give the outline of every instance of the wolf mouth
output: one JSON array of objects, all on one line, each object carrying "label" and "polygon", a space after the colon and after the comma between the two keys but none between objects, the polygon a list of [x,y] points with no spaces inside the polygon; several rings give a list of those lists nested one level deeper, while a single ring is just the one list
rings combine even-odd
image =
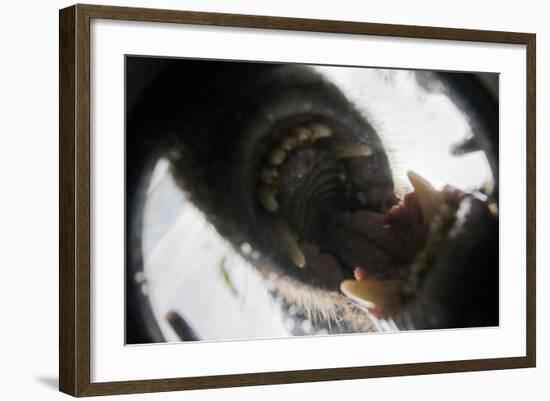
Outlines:
[{"label": "wolf mouth", "polygon": [[366,307],[374,315],[388,315],[397,311],[402,304],[413,298],[441,245],[444,244],[455,221],[460,202],[467,195],[449,187],[437,192],[425,179],[410,171],[409,178],[414,189],[399,199],[394,193],[394,187],[385,156],[377,138],[371,135],[358,135],[335,122],[319,116],[306,115],[292,118],[276,127],[262,144],[263,156],[259,160],[255,187],[256,205],[262,224],[281,263],[288,269],[301,269],[306,272],[309,281],[329,290],[340,290],[348,297]]}]

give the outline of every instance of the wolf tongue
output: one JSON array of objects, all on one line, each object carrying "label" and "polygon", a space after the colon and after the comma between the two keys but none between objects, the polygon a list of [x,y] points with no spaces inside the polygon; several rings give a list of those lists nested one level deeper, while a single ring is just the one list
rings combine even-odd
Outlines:
[{"label": "wolf tongue", "polygon": [[394,235],[384,227],[384,214],[368,211],[356,211],[354,212],[344,212],[336,214],[327,219],[322,227],[323,235],[319,238],[321,247],[332,254],[345,265],[348,270],[358,265],[367,265],[371,274],[392,274],[395,266],[403,265],[398,249],[394,251]]},{"label": "wolf tongue", "polygon": [[427,233],[427,229],[422,220],[422,213],[417,198],[412,194],[398,207],[393,208],[385,214],[368,211],[360,210],[339,215],[337,220],[327,227],[325,237],[331,238],[332,244],[326,244],[327,247],[334,246],[333,253],[339,255],[340,259],[352,266],[365,264],[370,273],[378,272],[382,275],[392,276],[399,270],[410,263],[416,254],[425,244]]}]

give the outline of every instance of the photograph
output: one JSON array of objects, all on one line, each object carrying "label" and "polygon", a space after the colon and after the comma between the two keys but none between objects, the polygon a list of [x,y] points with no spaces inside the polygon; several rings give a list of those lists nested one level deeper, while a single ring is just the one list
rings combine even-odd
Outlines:
[{"label": "photograph", "polygon": [[[58,52],[59,96],[59,285],[58,340],[59,391],[76,397],[160,392],[372,379],[368,394],[384,398],[388,380],[424,375],[469,377],[486,384],[483,372],[537,367],[536,192],[536,31],[517,23],[471,25],[441,20],[409,22],[393,18],[353,18],[329,14],[243,13],[213,7],[210,11],[77,4],[59,10]],[[402,398],[426,388],[424,378],[411,379],[416,388],[401,392]],[[492,372],[496,384],[503,382],[499,372]],[[444,384],[440,388],[479,388]]]},{"label": "photograph", "polygon": [[124,62],[125,131],[124,136],[125,206],[125,345],[171,342],[270,339],[306,336],[365,335],[382,332],[499,327],[499,73],[490,71],[455,71],[387,68],[375,65],[330,65],[240,60],[163,57],[126,54]]}]

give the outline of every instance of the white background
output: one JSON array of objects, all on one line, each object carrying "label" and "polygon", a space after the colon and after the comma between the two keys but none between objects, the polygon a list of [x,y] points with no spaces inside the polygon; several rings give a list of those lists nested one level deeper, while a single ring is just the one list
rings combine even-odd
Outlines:
[{"label": "white background", "polygon": [[[524,273],[525,255],[524,240],[519,246],[518,239],[525,237],[525,48],[507,45],[494,45],[384,38],[361,38],[338,35],[317,35],[282,32],[112,21],[101,20],[92,22],[91,130],[92,147],[92,282],[91,327],[92,359],[91,380],[95,382],[306,369],[520,356],[525,356],[525,277]],[[310,63],[340,63],[346,65],[365,65],[372,62],[386,67],[429,68],[447,70],[499,71],[500,111],[500,190],[501,246],[500,281],[501,308],[499,329],[454,330],[394,333],[381,335],[323,336],[283,340],[277,339],[176,344],[124,347],[121,340],[124,336],[124,303],[122,290],[124,283],[124,171],[123,166],[124,100],[124,54],[144,54],[158,56],[229,58]]]},{"label": "white background", "polygon": [[[58,188],[57,113],[58,62],[57,9],[70,4],[62,1],[28,2],[4,4],[1,23],[2,57],[0,65],[0,139],[0,167],[2,194],[0,212],[1,241],[0,264],[5,272],[0,290],[2,318],[0,344],[2,384],[0,391],[6,399],[59,399],[65,396],[55,392],[57,377],[57,192]],[[543,2],[525,1],[518,3],[461,1],[447,4],[435,2],[383,2],[370,5],[363,2],[341,0],[337,3],[268,1],[264,2],[222,1],[126,1],[124,5],[335,19],[519,31],[529,31],[538,33],[538,145],[539,205],[545,204],[550,193],[542,187],[547,162],[543,156],[549,140],[542,134],[548,130],[549,119],[542,112],[548,108],[548,78],[543,72],[549,69],[547,49],[550,38],[550,28],[545,25]],[[550,372],[548,361],[550,356],[544,340],[549,318],[545,311],[550,299],[542,290],[548,253],[543,250],[549,217],[547,211],[539,207],[538,231],[539,245],[538,259],[538,368],[509,371],[452,374],[429,376],[276,386],[239,389],[213,390],[123,397],[127,399],[187,399],[204,400],[225,399],[246,400],[309,397],[328,399],[339,397],[401,397],[456,400],[489,397],[547,399],[549,391],[543,380]]]}]

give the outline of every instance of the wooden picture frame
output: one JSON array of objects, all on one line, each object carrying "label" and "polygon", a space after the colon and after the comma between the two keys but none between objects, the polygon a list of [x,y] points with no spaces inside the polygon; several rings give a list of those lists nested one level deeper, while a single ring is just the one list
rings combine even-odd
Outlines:
[{"label": "wooden picture frame", "polygon": [[[60,38],[60,107],[59,111],[60,133],[60,209],[59,332],[59,387],[62,392],[75,396],[86,396],[274,384],[354,379],[469,371],[534,367],[536,362],[535,263],[536,229],[535,110],[536,39],[535,34],[383,24],[260,16],[85,5],[80,4],[60,10],[59,20]],[[526,47],[526,97],[527,185],[526,270],[526,356],[370,366],[270,372],[109,382],[91,382],[90,284],[90,223],[91,207],[90,184],[90,118],[90,21],[100,19],[198,25],[317,32],[455,41],[482,42],[522,45]]]}]

